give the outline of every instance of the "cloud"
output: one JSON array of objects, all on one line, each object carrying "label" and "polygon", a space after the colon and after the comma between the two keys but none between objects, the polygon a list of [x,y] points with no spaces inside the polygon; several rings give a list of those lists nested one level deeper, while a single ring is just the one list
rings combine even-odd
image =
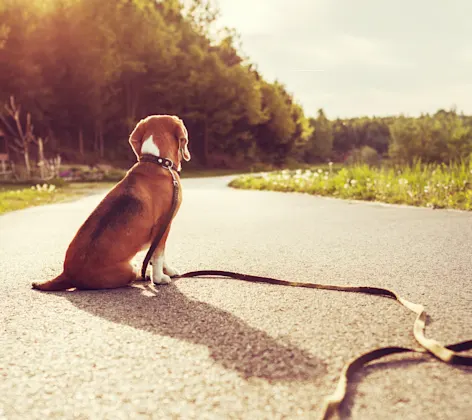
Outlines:
[{"label": "cloud", "polygon": [[[271,0],[219,0],[226,24],[239,30],[242,35],[243,50],[266,78],[283,82],[304,107],[307,114],[313,115],[318,108],[325,108],[330,115],[353,115],[433,112],[432,107],[443,108],[455,104],[466,113],[472,113],[472,97],[470,87],[472,68],[472,50],[469,44],[472,37],[472,26],[469,18],[472,14],[472,2],[465,0],[446,2],[442,0],[398,0],[391,2],[372,0]],[[225,10],[232,11],[225,16]]]},{"label": "cloud", "polygon": [[467,46],[459,50],[457,54],[458,60],[465,63],[470,64],[472,64],[472,47]]},{"label": "cloud", "polygon": [[388,46],[377,40],[347,34],[343,34],[338,36],[334,36],[327,44],[316,45],[311,48],[311,53],[312,57],[319,60],[322,66],[330,68],[339,68],[339,66],[354,65],[381,67],[389,67],[387,68],[398,67],[403,68],[412,66],[408,62],[397,58],[388,52]]}]

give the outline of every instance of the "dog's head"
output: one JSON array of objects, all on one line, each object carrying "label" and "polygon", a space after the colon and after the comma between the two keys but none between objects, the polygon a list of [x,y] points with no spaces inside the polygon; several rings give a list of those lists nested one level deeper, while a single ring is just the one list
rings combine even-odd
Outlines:
[{"label": "dog's head", "polygon": [[167,158],[172,160],[177,165],[177,169],[181,170],[181,160],[189,161],[191,158],[188,148],[188,132],[182,120],[178,116],[164,115],[153,115],[147,117],[139,122],[134,129],[129,138],[129,142],[138,159],[141,154],[147,153]]}]

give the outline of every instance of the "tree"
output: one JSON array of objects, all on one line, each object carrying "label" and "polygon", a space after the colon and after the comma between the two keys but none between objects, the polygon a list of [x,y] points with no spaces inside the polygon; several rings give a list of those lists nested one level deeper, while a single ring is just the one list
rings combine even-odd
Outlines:
[{"label": "tree", "polygon": [[319,160],[326,160],[331,156],[333,147],[333,134],[331,122],[326,117],[322,109],[318,109],[318,114],[316,119],[311,119],[310,122],[314,130],[314,131],[307,145],[306,158],[307,161],[311,162]]},{"label": "tree", "polygon": [[442,162],[455,161],[467,158],[472,150],[472,128],[463,117],[457,115],[454,110],[449,112],[441,110],[432,116],[424,114],[418,118],[408,118],[402,117],[395,119],[390,128],[391,132],[391,141],[389,149],[389,155],[398,162],[410,163],[417,159],[427,162]]},{"label": "tree", "polygon": [[16,152],[20,153],[23,157],[26,170],[26,174],[28,178],[32,175],[32,170],[30,161],[31,145],[36,144],[39,150],[39,159],[44,162],[43,145],[44,143],[42,138],[37,138],[33,133],[33,125],[31,119],[31,114],[28,112],[22,122],[21,113],[21,106],[18,106],[13,96],[11,95],[9,103],[5,104],[5,108],[7,116],[0,115],[0,120],[3,124],[4,131],[7,137],[7,148]]}]

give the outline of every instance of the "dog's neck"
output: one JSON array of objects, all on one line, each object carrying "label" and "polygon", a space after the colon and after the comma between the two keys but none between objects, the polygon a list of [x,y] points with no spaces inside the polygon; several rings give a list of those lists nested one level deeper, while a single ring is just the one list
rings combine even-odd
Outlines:
[{"label": "dog's neck", "polygon": [[164,168],[165,169],[171,169],[179,173],[180,175],[180,172],[175,165],[173,161],[164,157],[152,155],[150,154],[141,154],[139,158],[139,162],[147,162],[154,163]]},{"label": "dog's neck", "polygon": [[[140,155],[150,155],[154,156],[158,158],[170,160],[174,164],[172,168],[180,173],[181,169],[181,162],[180,150],[173,157],[174,153],[167,153],[159,148],[154,141],[152,134],[143,142]],[[156,161],[155,163],[160,163]]]}]

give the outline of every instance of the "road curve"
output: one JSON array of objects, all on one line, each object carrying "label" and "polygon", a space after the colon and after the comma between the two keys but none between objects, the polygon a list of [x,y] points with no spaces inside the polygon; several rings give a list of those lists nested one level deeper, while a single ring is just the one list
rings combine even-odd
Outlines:
[{"label": "road curve", "polygon": [[[320,416],[323,399],[333,391],[344,363],[361,353],[380,346],[416,346],[411,332],[414,316],[394,301],[363,295],[245,283],[227,279],[180,279],[171,285],[154,289],[143,284],[112,291],[43,293],[31,289],[31,281],[42,281],[60,273],[65,250],[78,227],[104,194],[72,202],[28,209],[0,216],[0,420],[65,419],[316,419]],[[424,305],[431,318],[426,334],[446,344],[472,338],[472,213],[344,201],[298,194],[234,190],[226,187],[229,178],[184,179],[184,200],[168,239],[167,258],[181,270],[220,269],[317,283],[367,285],[391,288],[407,299]],[[472,369],[451,367],[426,356],[398,356],[368,367],[356,376],[356,381],[342,410],[342,419],[469,419],[472,412]]]}]

